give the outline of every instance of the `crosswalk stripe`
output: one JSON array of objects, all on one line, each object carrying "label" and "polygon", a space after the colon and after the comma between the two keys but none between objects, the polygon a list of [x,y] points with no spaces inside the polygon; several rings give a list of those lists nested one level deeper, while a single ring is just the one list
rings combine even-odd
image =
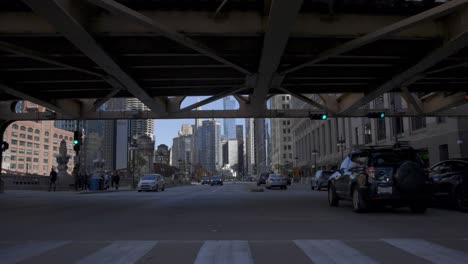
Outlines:
[{"label": "crosswalk stripe", "polygon": [[433,263],[448,264],[460,264],[468,262],[468,254],[452,249],[442,246],[426,241],[418,239],[383,239],[383,241],[400,249],[427,260]]},{"label": "crosswalk stripe", "polygon": [[294,242],[309,258],[313,263],[318,264],[346,264],[350,263],[369,264],[373,264],[378,263],[369,257],[361,254],[360,252],[340,241],[336,240],[294,240]]},{"label": "crosswalk stripe", "polygon": [[251,254],[249,245],[247,241],[234,240],[232,241],[206,241],[200,249],[196,258],[194,264],[253,264],[253,260]]},{"label": "crosswalk stripe", "polygon": [[10,247],[2,248],[0,250],[0,263],[5,264],[16,263],[24,260],[28,258],[36,256],[53,249],[64,245],[70,242],[68,241],[56,241],[50,242],[43,241],[39,242],[30,242],[23,244]]},{"label": "crosswalk stripe", "polygon": [[134,263],[142,257],[157,244],[157,241],[117,241],[106,247],[100,250],[95,253],[88,256],[76,263],[83,264],[93,264],[97,263],[104,264],[120,264]]}]

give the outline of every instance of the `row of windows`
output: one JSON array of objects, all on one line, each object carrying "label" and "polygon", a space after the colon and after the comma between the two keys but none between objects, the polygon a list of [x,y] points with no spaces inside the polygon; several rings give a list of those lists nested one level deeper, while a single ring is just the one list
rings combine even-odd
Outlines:
[{"label": "row of windows", "polygon": [[[39,129],[27,128],[24,126],[19,127],[17,124],[13,124],[12,127],[15,130],[26,131],[30,133],[40,134],[41,133]],[[72,141],[74,139],[71,137],[66,136],[64,137],[63,135],[59,135],[56,133],[54,133],[53,137],[56,138],[68,140]],[[51,134],[47,131],[45,131],[44,135],[47,136],[48,136]],[[17,136],[17,132],[12,132],[12,136]],[[20,137],[22,137],[22,134],[20,134]]]},{"label": "row of windows", "polygon": [[[34,144],[34,147],[35,149],[39,149],[40,147],[40,145],[35,143],[28,142],[15,140],[11,140],[11,145],[15,145],[24,146],[31,148],[32,148]],[[45,150],[49,150],[49,145],[44,145],[43,148]],[[54,145],[52,149],[55,151],[58,151],[59,147],[55,146]],[[54,144],[59,144],[56,142],[54,142]],[[68,150],[71,151],[71,149]],[[47,141],[46,143],[48,143]]]},{"label": "row of windows", "polygon": [[283,129],[283,133],[291,133],[291,131],[288,127],[288,129]]},{"label": "row of windows", "polygon": [[[24,169],[26,168],[25,164],[18,164],[18,165],[14,163],[13,163],[11,164],[10,165],[10,169]],[[32,165],[32,170],[37,170],[35,171],[39,170],[39,166],[37,165]],[[43,171],[48,171],[48,167],[49,166],[45,165],[41,168],[43,168]],[[31,167],[30,165],[29,167]]]},{"label": "row of windows", "polygon": [[[26,158],[22,156],[18,157],[16,156],[12,156],[11,155],[10,160],[13,161],[19,160],[17,161],[21,162],[26,160],[28,162],[34,162],[38,163],[39,162],[39,158],[35,158],[27,157]],[[47,163],[50,161],[47,159],[43,159],[43,163]]]},{"label": "row of windows", "polygon": [[285,145],[284,148],[284,150],[291,150],[291,145]]},{"label": "row of windows", "polygon": [[[283,153],[283,159],[286,159],[287,158],[287,154],[285,153]],[[292,153],[289,153],[289,159],[292,159]]]},{"label": "row of windows", "polygon": [[290,120],[283,120],[283,125],[290,125]]},{"label": "row of windows", "polygon": [[291,136],[287,137],[285,137],[283,138],[283,142],[291,142]]},{"label": "row of windows", "polygon": [[282,96],[282,101],[289,100],[290,100],[290,96]]}]

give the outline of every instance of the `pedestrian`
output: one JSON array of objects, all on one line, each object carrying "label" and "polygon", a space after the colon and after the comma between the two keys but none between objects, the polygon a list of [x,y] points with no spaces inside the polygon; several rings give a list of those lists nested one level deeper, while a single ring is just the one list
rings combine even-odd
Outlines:
[{"label": "pedestrian", "polygon": [[110,179],[109,172],[107,171],[105,172],[104,181],[104,190],[105,190],[109,189],[109,185]]},{"label": "pedestrian", "polygon": [[113,180],[115,184],[115,190],[118,190],[119,186],[120,179],[120,175],[119,175],[118,171],[115,171],[113,178]]},{"label": "pedestrian", "polygon": [[82,175],[83,189],[84,190],[88,190],[89,188],[89,181],[88,183],[89,179],[87,174],[86,172]]},{"label": "pedestrian", "polygon": [[50,174],[50,180],[49,191],[48,189],[49,193],[52,189],[52,185],[53,186],[53,190],[55,193],[56,189],[57,174],[54,169],[54,168],[52,168]]}]

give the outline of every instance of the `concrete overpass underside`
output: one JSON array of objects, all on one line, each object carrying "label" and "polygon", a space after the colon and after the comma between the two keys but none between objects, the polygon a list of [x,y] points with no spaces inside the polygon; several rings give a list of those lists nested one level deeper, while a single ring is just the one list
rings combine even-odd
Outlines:
[{"label": "concrete overpass underside", "polygon": [[[406,109],[397,111],[386,109],[388,116],[438,115],[467,116],[468,112],[455,108],[466,103],[464,96],[468,89],[468,0],[436,1],[406,1],[290,0],[286,1],[258,0],[194,0],[182,1],[160,0],[22,0],[5,0],[0,2],[0,120],[42,119],[190,118],[195,117],[306,117],[314,112],[326,112],[331,116],[366,116],[364,106],[383,93],[394,92],[401,93],[410,106]],[[152,110],[147,112],[96,112],[97,108],[112,97],[136,97]],[[287,93],[313,105],[313,110],[283,109],[279,110],[267,109],[266,102],[272,95]],[[239,110],[191,111],[197,107],[229,95],[234,95],[240,106]],[[53,113],[14,113],[10,107],[16,100],[27,100],[49,108]],[[202,102],[181,108],[181,103],[186,96],[211,96]]]}]

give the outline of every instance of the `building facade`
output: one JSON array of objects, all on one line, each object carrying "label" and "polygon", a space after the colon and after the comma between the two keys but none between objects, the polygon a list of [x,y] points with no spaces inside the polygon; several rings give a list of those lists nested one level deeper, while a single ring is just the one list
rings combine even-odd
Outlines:
[{"label": "building facade", "polygon": [[246,129],[245,150],[245,162],[244,166],[245,174],[247,175],[251,175],[253,176],[257,174],[256,166],[255,161],[255,138],[254,119],[252,118],[247,118],[246,120],[245,118]]},{"label": "building facade", "polygon": [[[234,118],[227,118],[223,119],[223,128],[224,136],[226,136],[228,140],[235,139],[236,139],[236,119]],[[235,110],[236,108],[236,102],[231,95],[227,97],[223,98],[223,109],[226,110]]]},{"label": "building facade", "polygon": [[236,139],[238,143],[238,172],[244,174],[244,136],[243,125],[236,125]]},{"label": "building facade", "polygon": [[[270,120],[271,128],[271,151],[270,149],[272,168],[276,173],[290,173],[296,159],[293,153],[293,148],[292,119],[276,118]],[[283,94],[272,97],[270,101],[271,105],[271,109],[290,109],[292,104],[291,97],[292,96]]]},{"label": "building facade", "polygon": [[215,120],[204,120],[202,124],[197,133],[197,149],[199,162],[202,167],[209,170],[214,171],[219,170],[222,166],[222,158],[221,135],[221,130],[219,122]]},{"label": "building facade", "polygon": [[67,172],[71,173],[74,166],[74,159],[75,153],[73,149],[73,132],[68,131],[56,128],[53,121],[17,121],[10,125],[6,130],[4,134],[4,140],[9,143],[9,149],[4,153],[5,161],[2,165],[2,169],[9,171],[21,173],[43,175],[48,176],[52,167],[57,168],[57,163],[56,156],[59,152],[60,143],[63,139],[67,144],[67,154],[70,155]]}]

